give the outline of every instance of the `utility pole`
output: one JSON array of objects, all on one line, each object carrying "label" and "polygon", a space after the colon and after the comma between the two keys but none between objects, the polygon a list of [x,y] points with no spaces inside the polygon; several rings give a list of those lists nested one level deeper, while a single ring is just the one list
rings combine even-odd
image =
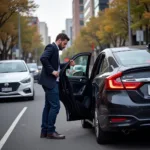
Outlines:
[{"label": "utility pole", "polygon": [[128,0],[128,30],[129,42],[129,46],[133,45],[132,44],[132,38],[131,25],[131,17],[130,6],[131,8],[130,4],[130,0]]},{"label": "utility pole", "polygon": [[21,40],[21,27],[20,14],[20,9],[18,9],[18,41],[19,55],[19,59],[22,59],[22,53]]}]

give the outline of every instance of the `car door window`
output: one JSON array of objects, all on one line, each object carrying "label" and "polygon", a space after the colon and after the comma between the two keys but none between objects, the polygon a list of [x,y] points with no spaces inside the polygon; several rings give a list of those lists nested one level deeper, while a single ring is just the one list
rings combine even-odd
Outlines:
[{"label": "car door window", "polygon": [[108,61],[111,66],[111,68],[117,68],[118,66],[116,62],[113,57],[109,56],[111,57],[108,57]]},{"label": "car door window", "polygon": [[99,54],[99,55],[94,63],[93,67],[92,68],[90,79],[93,80],[98,73],[99,75],[99,67],[101,63],[100,62],[102,58],[101,59],[102,55],[103,54]]},{"label": "car door window", "polygon": [[106,58],[103,58],[102,62],[99,69],[99,74],[101,74],[109,71],[109,65]]},{"label": "car door window", "polygon": [[75,61],[75,66],[71,67],[69,67],[71,68],[66,70],[66,74],[68,77],[77,76],[86,76],[86,72],[87,68],[86,69],[88,61],[88,56],[81,56],[77,57],[74,61]]}]

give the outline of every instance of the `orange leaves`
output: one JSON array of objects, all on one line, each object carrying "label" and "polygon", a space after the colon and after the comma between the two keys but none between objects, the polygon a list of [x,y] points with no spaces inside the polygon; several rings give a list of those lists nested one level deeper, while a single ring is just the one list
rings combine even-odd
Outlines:
[{"label": "orange leaves", "polygon": [[150,19],[150,12],[145,12],[143,15],[145,19]]},{"label": "orange leaves", "polygon": [[104,28],[105,31],[109,33],[111,33],[113,31],[113,27],[109,26],[111,25],[106,25]]},{"label": "orange leaves", "polygon": [[28,13],[29,11],[33,11],[38,7],[34,2],[33,0],[0,0],[0,19],[1,17],[0,22],[0,27],[1,27],[10,19],[12,15],[19,11],[20,12]]}]

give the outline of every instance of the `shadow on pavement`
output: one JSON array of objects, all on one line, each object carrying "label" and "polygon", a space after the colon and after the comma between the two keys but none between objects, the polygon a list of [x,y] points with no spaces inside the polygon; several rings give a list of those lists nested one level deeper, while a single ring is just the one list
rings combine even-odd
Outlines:
[{"label": "shadow on pavement", "polygon": [[149,148],[150,150],[150,129],[146,129],[148,130],[142,130],[134,132],[128,135],[118,134],[117,134],[113,137],[113,141],[109,144],[106,146],[116,149],[124,148],[125,150],[125,148],[128,149],[134,149],[132,148],[138,149]]},{"label": "shadow on pavement", "polygon": [[28,100],[27,98],[10,98],[8,99],[0,99],[0,103],[12,103],[25,102],[30,102],[31,101],[32,103],[32,100]]}]

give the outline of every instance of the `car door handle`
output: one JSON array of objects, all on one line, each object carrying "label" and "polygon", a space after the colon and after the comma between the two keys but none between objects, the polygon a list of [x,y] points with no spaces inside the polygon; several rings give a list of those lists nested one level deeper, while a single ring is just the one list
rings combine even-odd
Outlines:
[{"label": "car door handle", "polygon": [[80,79],[80,82],[86,82],[86,79]]}]

